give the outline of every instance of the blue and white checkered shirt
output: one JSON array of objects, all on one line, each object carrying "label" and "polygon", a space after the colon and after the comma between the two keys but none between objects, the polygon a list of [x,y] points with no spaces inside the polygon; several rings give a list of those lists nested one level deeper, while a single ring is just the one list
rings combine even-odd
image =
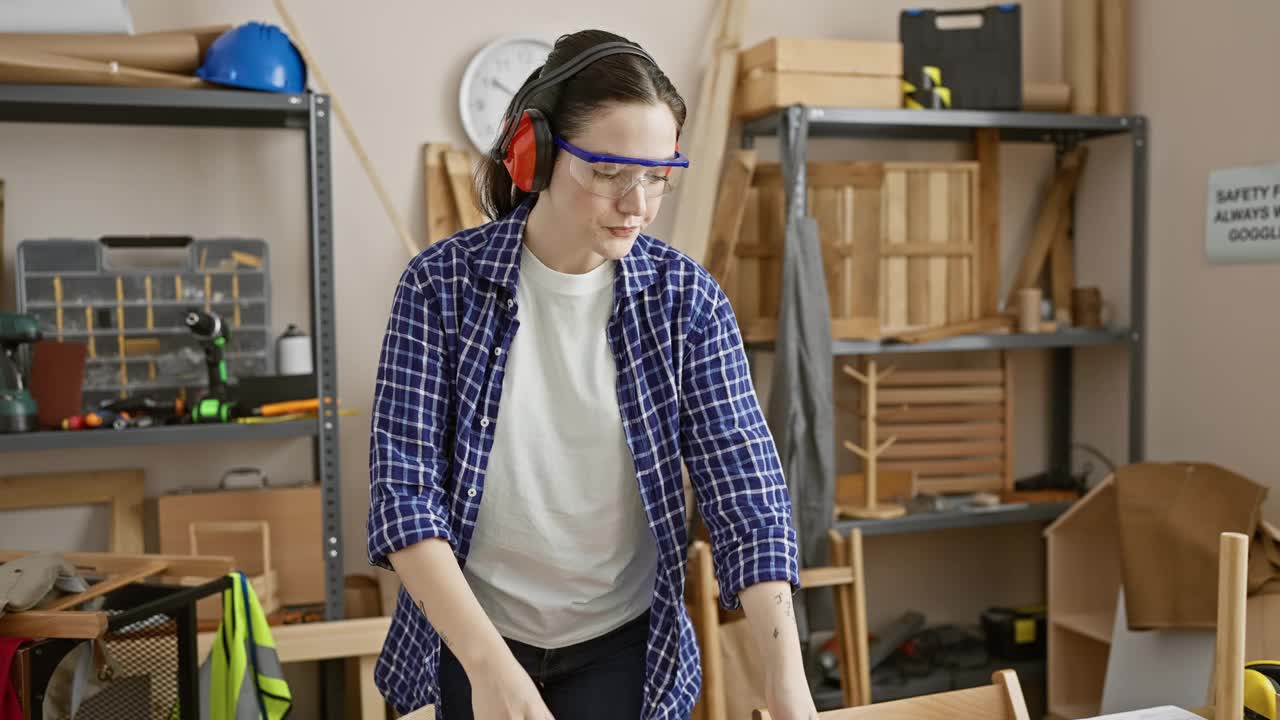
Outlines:
[{"label": "blue and white checkered shirt", "polygon": [[[737,323],[726,296],[708,272],[686,256],[652,237],[640,235],[630,253],[619,262],[607,335],[616,362],[619,402],[627,443],[633,455],[641,495],[658,550],[658,567],[651,609],[643,717],[654,720],[688,719],[701,687],[701,672],[695,634],[683,601],[688,541],[681,463],[688,467],[699,511],[711,535],[714,566],[725,608],[739,608],[738,592],[756,583],[781,580],[799,587],[798,554],[789,498],[777,453],[754,391]],[[436,243],[411,261],[397,287],[381,354],[374,396],[370,457],[371,503],[368,524],[368,553],[372,564],[390,569],[387,555],[431,537],[449,541],[460,564],[465,564],[483,492],[486,466],[493,439],[506,357],[516,330],[516,292],[523,227],[533,200],[529,200],[506,217]],[[439,637],[402,588],[386,643],[376,666],[375,682],[389,702],[402,714],[438,700]]]}]

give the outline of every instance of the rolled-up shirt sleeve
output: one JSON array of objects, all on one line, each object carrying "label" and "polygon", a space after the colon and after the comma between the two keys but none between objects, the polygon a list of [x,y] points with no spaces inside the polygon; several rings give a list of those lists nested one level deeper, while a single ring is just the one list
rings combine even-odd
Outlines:
[{"label": "rolled-up shirt sleeve", "polygon": [[737,322],[728,301],[720,287],[716,287],[704,323],[690,332],[681,379],[681,451],[693,485],[697,506],[710,534],[714,570],[719,582],[722,605],[728,609],[740,608],[739,591],[764,581],[788,581],[794,591],[799,589],[798,541],[791,520],[791,504],[776,449],[755,393]]},{"label": "rolled-up shirt sleeve", "polygon": [[374,565],[392,570],[387,556],[429,538],[441,538],[453,543],[446,492],[449,463],[447,439],[451,436],[453,393],[441,320],[430,287],[422,285],[412,266],[403,273],[396,290],[380,354],[372,408],[370,454],[370,505],[367,528],[369,561]]}]

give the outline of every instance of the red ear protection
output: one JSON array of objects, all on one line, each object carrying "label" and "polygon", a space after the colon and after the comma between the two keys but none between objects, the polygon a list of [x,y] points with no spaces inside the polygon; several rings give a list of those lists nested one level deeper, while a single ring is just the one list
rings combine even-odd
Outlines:
[{"label": "red ear protection", "polygon": [[539,192],[549,184],[554,159],[554,142],[549,125],[541,112],[533,108],[524,110],[520,117],[515,133],[507,149],[504,159],[504,163],[516,187],[526,192]]}]

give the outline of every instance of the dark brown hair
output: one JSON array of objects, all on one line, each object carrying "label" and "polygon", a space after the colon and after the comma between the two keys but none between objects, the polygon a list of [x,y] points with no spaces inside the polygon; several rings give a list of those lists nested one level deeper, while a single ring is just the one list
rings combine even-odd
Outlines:
[{"label": "dark brown hair", "polygon": [[[553,131],[563,137],[572,138],[581,132],[603,106],[610,103],[664,103],[671,109],[679,132],[686,118],[686,105],[676,89],[661,69],[640,56],[624,53],[607,56],[591,64],[558,85],[542,90],[527,101],[526,106],[540,110],[546,117]],[[481,208],[489,218],[497,220],[514,210],[529,194],[515,187],[505,166],[492,150],[478,166],[475,179]],[[586,30],[559,37],[544,66],[537,69],[527,78],[522,88],[537,79],[544,67],[553,70],[594,46],[607,42],[631,42],[615,34],[599,30]]]}]

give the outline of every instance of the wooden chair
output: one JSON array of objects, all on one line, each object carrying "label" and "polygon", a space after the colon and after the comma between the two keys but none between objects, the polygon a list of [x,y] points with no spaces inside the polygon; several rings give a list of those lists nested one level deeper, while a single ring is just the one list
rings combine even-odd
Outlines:
[{"label": "wooden chair", "polygon": [[[861,535],[856,528],[847,538],[834,531],[829,534],[830,566],[802,569],[801,586],[805,589],[831,587],[835,595],[835,627],[844,682],[843,693],[845,705],[850,707],[870,703],[870,690]],[[710,547],[705,541],[695,540],[690,545],[690,552],[686,600],[698,639],[703,671],[702,693],[692,715],[693,720],[727,720],[724,665],[721,654],[720,627],[722,619],[718,601],[719,591],[712,564]]]},{"label": "wooden chair", "polygon": [[[1016,674],[1011,669],[994,672],[992,685],[976,688],[939,693],[889,702],[835,710],[819,713],[820,720],[1031,720]],[[767,710],[757,709],[753,714],[753,720],[771,720]]]}]

